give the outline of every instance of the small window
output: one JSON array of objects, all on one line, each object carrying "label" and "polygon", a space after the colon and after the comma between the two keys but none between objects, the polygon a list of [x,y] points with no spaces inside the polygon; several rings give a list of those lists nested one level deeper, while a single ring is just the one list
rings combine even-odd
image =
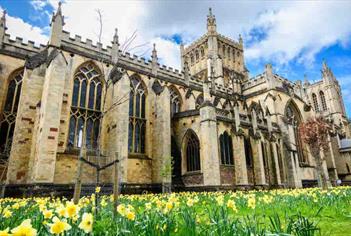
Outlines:
[{"label": "small window", "polygon": [[221,134],[219,139],[220,141],[221,160],[221,164],[224,165],[234,165],[232,139],[230,135],[229,136],[227,132],[223,132],[225,133]]},{"label": "small window", "polygon": [[202,104],[203,104],[204,100],[203,95],[201,94],[197,97],[195,107],[197,109],[199,109]]},{"label": "small window", "polygon": [[192,131],[188,133],[188,134],[186,146],[186,153],[187,171],[189,172],[193,171],[197,171],[201,170],[200,163],[200,144],[196,134]]},{"label": "small window", "polygon": [[320,97],[322,105],[323,110],[326,111],[327,110],[327,106],[324,93],[323,91],[320,91]]},{"label": "small window", "polygon": [[319,107],[317,97],[315,93],[312,93],[312,97],[314,106],[316,112],[319,112]]},{"label": "small window", "polygon": [[253,166],[253,157],[251,145],[250,140],[249,138],[244,138],[244,146],[245,152],[246,164],[247,168],[252,168]]},{"label": "small window", "polygon": [[171,112],[171,116],[172,118],[174,114],[180,112],[181,100],[179,99],[181,99],[179,94],[176,90],[176,89],[172,87],[170,90],[170,106]]}]

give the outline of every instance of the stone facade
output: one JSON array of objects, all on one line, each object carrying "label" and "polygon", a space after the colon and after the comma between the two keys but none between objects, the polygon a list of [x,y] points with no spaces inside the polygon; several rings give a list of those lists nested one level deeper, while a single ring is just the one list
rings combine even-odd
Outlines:
[{"label": "stone facade", "polygon": [[[82,41],[80,36],[70,37],[69,33],[63,30],[63,17],[60,7],[52,19],[50,40],[47,45],[35,46],[33,42],[23,43],[21,38],[11,39],[6,32],[6,17],[1,17],[0,42],[0,87],[1,161],[0,170],[2,180],[11,186],[27,184],[72,184],[75,180],[79,150],[77,146],[81,127],[83,132],[83,154],[88,161],[104,165],[113,160],[118,152],[119,162],[118,170],[121,181],[126,184],[152,185],[171,182],[176,186],[194,187],[237,188],[302,187],[304,182],[316,181],[315,162],[308,149],[300,140],[297,130],[298,123],[320,114],[330,121],[333,127],[330,137],[330,151],[323,154],[326,172],[332,182],[341,179],[350,179],[351,148],[340,145],[350,137],[350,126],[346,116],[339,83],[325,62],[322,67],[322,80],[312,84],[300,81],[292,82],[274,73],[271,65],[267,64],[263,73],[250,79],[245,65],[243,40],[240,36],[237,42],[218,33],[216,29],[216,20],[211,10],[207,18],[207,31],[201,38],[190,45],[180,47],[182,72],[159,64],[155,46],[150,60],[120,52],[117,31],[110,46],[104,47],[100,44],[93,45],[91,40]],[[96,181],[96,170],[87,164],[83,164],[82,182],[91,184]],[[100,182],[112,183],[112,167],[100,171]],[[173,162],[173,173],[165,173],[167,162],[172,156]],[[13,89],[14,78],[18,78],[21,84]],[[14,124],[13,129],[8,128],[9,123]]]}]

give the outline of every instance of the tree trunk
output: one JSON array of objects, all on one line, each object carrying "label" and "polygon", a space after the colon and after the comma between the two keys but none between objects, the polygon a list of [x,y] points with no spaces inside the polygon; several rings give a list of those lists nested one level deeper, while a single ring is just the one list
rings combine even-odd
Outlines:
[{"label": "tree trunk", "polygon": [[[117,214],[117,210],[119,194],[119,175],[118,166],[118,162],[115,162],[113,166],[113,188],[114,204],[114,209],[113,211],[115,217]],[[117,151],[115,154],[115,160],[118,161],[119,161],[119,154]]]},{"label": "tree trunk", "polygon": [[318,177],[320,180],[321,186],[323,190],[327,190],[328,188],[328,180],[326,175],[323,169],[323,162],[321,158],[320,151],[321,151],[320,148],[312,147],[310,147],[313,155],[315,157],[316,165],[316,169]]}]

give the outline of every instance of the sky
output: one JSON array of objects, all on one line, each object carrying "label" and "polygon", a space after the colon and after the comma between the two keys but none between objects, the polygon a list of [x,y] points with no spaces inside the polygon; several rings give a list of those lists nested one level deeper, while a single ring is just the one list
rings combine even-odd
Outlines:
[{"label": "sky", "polygon": [[[62,2],[62,11],[65,18],[64,30],[69,32],[73,38],[76,34],[82,36],[83,42],[87,37],[94,42],[98,41],[99,21],[97,10],[101,11],[102,19],[102,41],[104,45],[110,45],[116,28],[118,28],[119,41],[121,45],[134,34],[135,38],[129,47],[131,53],[149,58],[152,48],[152,44],[155,43],[160,63],[179,69],[180,65],[180,44],[189,44],[206,33],[206,17],[210,6],[216,18],[218,32],[235,40],[242,34],[244,42],[244,53],[246,65],[252,77],[263,72],[265,64],[271,63],[276,73],[293,81],[304,80],[304,74],[311,82],[321,80],[321,71],[322,61],[325,60],[334,73],[340,83],[348,116],[351,115],[351,1],[201,1],[196,0],[160,1],[132,1],[92,0],[88,1],[78,0],[67,0]],[[17,36],[34,41],[38,44],[46,44],[50,33],[50,23],[52,14],[57,8],[59,0],[0,0],[0,10],[7,10],[7,31],[13,39]]]}]

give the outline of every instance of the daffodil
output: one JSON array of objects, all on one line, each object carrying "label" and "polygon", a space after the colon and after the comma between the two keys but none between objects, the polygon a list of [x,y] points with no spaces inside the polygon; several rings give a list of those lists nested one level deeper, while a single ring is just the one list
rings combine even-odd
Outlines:
[{"label": "daffodil", "polygon": [[9,232],[9,228],[4,229],[6,230],[0,230],[0,236],[9,236],[10,235]]},{"label": "daffodil", "polygon": [[188,205],[190,207],[194,205],[194,203],[193,199],[189,198],[187,201],[186,205],[187,203],[187,207]]},{"label": "daffodil", "polygon": [[232,200],[228,200],[227,205],[227,207],[231,209],[235,212],[237,212],[237,209],[234,201]]},{"label": "daffodil", "polygon": [[30,219],[26,219],[18,226],[11,230],[12,235],[15,236],[36,236],[37,234],[37,230],[33,228],[31,224],[31,220]]},{"label": "daffodil", "polygon": [[78,205],[77,205],[72,202],[67,202],[66,207],[66,217],[68,218],[72,218],[78,214],[80,209]]},{"label": "daffodil", "polygon": [[42,213],[45,219],[51,219],[52,215],[53,217],[53,212],[50,210],[44,210]]},{"label": "daffodil", "polygon": [[16,203],[11,207],[16,210],[20,208],[20,204],[18,203]]},{"label": "daffodil", "polygon": [[96,186],[95,193],[100,193],[101,189],[102,188],[98,186],[97,188]]},{"label": "daffodil", "polygon": [[71,229],[71,226],[65,221],[61,221],[59,218],[55,217],[53,218],[53,222],[54,223],[50,224],[50,232],[51,234],[55,234],[57,235],[61,234],[65,231],[67,231]]},{"label": "daffodil", "polygon": [[117,212],[123,216],[126,214],[126,208],[124,204],[119,204],[117,207]]},{"label": "daffodil", "polygon": [[84,213],[82,217],[82,220],[78,227],[81,229],[86,233],[90,233],[92,231],[93,223],[93,215],[90,213]]},{"label": "daffodil", "polygon": [[249,196],[248,203],[248,207],[254,209],[256,205],[256,201],[255,196],[251,196],[250,198]]},{"label": "daffodil", "polygon": [[12,212],[7,208],[6,207],[3,213],[3,216],[6,218],[10,218],[12,216]]},{"label": "daffodil", "polygon": [[152,207],[152,203],[149,202],[145,204],[145,208],[148,210],[150,210]]},{"label": "daffodil", "polygon": [[67,213],[66,212],[66,208],[62,205],[61,205],[57,207],[56,211],[60,218],[61,217],[66,217]]},{"label": "daffodil", "polygon": [[135,213],[132,211],[128,210],[126,214],[126,218],[129,220],[134,221],[135,217]]}]

